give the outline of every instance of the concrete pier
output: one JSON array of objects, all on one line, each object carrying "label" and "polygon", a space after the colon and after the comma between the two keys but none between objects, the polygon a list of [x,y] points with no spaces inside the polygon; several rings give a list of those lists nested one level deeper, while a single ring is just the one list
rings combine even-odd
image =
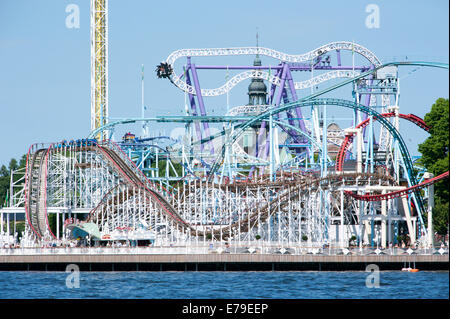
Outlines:
[{"label": "concrete pier", "polygon": [[67,265],[72,264],[78,265],[81,271],[211,271],[298,271],[304,270],[315,271],[364,271],[369,264],[375,264],[382,270],[400,270],[404,267],[412,266],[421,270],[449,270],[449,255],[403,255],[399,256],[385,255],[347,256],[341,255],[293,255],[271,254],[141,254],[132,255],[105,254],[99,255],[89,254],[83,255],[60,254],[56,255],[0,255],[0,270],[43,271],[64,271]]}]

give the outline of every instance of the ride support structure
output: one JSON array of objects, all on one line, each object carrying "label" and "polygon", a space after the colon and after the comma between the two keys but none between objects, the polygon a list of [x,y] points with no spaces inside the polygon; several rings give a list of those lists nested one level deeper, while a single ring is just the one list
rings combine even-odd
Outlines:
[{"label": "ride support structure", "polygon": [[[448,64],[425,62],[382,62],[367,48],[352,42],[332,42],[304,54],[294,55],[262,47],[195,49],[174,50],[156,69],[158,78],[167,79],[184,94],[186,103],[184,115],[128,118],[107,122],[107,1],[91,1],[98,11],[98,34],[94,32],[95,63],[93,78],[95,97],[93,104],[95,123],[87,139],[32,146],[28,152],[26,170],[22,173],[24,185],[11,184],[12,203],[0,213],[24,210],[27,221],[26,242],[62,240],[72,237],[76,228],[98,241],[118,240],[127,241],[151,240],[155,245],[191,247],[235,245],[249,252],[263,246],[274,252],[296,250],[307,252],[320,251],[327,247],[346,249],[351,245],[384,249],[407,240],[409,244],[429,247],[433,245],[432,227],[433,183],[448,177],[448,172],[419,182],[425,172],[412,159],[403,137],[400,118],[413,123],[428,132],[429,126],[417,115],[400,113],[399,68],[406,66],[448,68]],[[121,141],[108,140],[116,128],[138,122],[150,129],[149,123],[182,124],[186,133],[178,139],[168,135],[149,134],[140,138],[128,132]],[[224,114],[213,115],[209,103],[213,97],[227,95],[243,81],[250,81],[247,104],[224,108]],[[254,57],[253,65],[202,64],[202,58]],[[207,88],[200,75],[211,71],[228,73],[224,84],[216,88]],[[335,98],[347,88],[351,88],[348,98]]]}]

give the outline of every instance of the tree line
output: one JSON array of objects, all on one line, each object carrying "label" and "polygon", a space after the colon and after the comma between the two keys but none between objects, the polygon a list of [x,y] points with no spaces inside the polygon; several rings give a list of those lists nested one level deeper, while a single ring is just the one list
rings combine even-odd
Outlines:
[{"label": "tree line", "polygon": [[[449,99],[439,98],[432,106],[430,111],[425,115],[424,120],[427,125],[431,127],[429,137],[419,146],[418,150],[422,154],[421,161],[427,171],[437,176],[449,170]],[[434,184],[435,190],[435,206],[433,212],[433,223],[434,229],[438,234],[443,235],[448,234],[449,198],[448,179],[444,179]]]},{"label": "tree line", "polygon": [[[16,170],[20,168],[24,168],[26,164],[26,154],[21,157],[22,158],[18,161],[14,158],[11,159],[8,166],[2,165],[0,168],[0,207],[8,206],[11,195],[9,193],[10,189],[11,175],[11,170]],[[20,177],[15,175],[14,182]]]}]

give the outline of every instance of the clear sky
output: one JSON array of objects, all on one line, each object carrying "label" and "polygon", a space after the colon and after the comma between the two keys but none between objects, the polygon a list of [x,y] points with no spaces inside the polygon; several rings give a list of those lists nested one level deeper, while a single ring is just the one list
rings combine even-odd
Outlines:
[{"label": "clear sky", "polygon": [[[129,1],[109,0],[109,108],[111,117],[139,117],[141,110],[140,103],[141,93],[140,72],[141,64],[145,64],[145,99],[148,110],[145,115],[180,114],[184,104],[184,95],[168,81],[157,79],[154,72],[155,66],[165,59],[172,51],[183,48],[255,46],[256,27],[260,35],[260,45],[291,54],[300,54],[332,41],[354,41],[368,48],[384,61],[406,57],[410,60],[428,60],[448,62],[449,42],[448,0],[408,1],[349,0],[343,1],[254,0],[200,1]],[[7,164],[12,157],[19,158],[33,142],[49,142],[87,137],[90,127],[90,33],[88,0],[0,0],[0,164]],[[448,70],[404,68],[401,72],[401,113],[413,113],[423,117],[438,97],[448,98]],[[426,134],[406,123],[403,133],[412,154],[417,154],[416,146],[426,138]],[[77,4],[80,10],[80,29],[66,28],[66,6],[70,4]],[[380,10],[380,27],[370,29],[365,26],[367,4],[377,4]],[[244,92],[249,83],[244,83],[230,97],[231,105],[242,105],[248,103]],[[225,98],[207,99],[207,108],[223,109]],[[202,87],[209,88],[215,87],[203,77]],[[223,64],[219,58],[209,64]],[[154,125],[153,130],[164,129]]]}]

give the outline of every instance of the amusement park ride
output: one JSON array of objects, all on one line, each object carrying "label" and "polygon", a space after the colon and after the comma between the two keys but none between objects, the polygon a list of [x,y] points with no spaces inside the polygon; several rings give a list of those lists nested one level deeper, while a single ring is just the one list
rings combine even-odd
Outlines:
[{"label": "amusement park ride", "polygon": [[[157,76],[168,81],[185,94],[185,115],[130,118],[108,122],[107,0],[91,0],[91,100],[91,132],[87,138],[50,144],[34,144],[28,149],[26,169],[12,173],[23,176],[11,184],[11,204],[1,210],[2,214],[25,212],[27,221],[23,244],[69,238],[77,228],[97,240],[152,240],[156,244],[185,246],[220,242],[235,243],[263,243],[289,247],[321,248],[325,245],[347,248],[353,236],[357,245],[378,245],[382,248],[398,243],[398,236],[408,234],[411,243],[428,247],[432,245],[433,183],[448,176],[448,172],[434,178],[413,160],[403,139],[399,120],[407,120],[426,132],[430,129],[420,117],[400,112],[400,91],[398,69],[405,66],[416,66],[448,69],[448,64],[431,62],[382,62],[367,48],[352,42],[332,42],[303,54],[293,55],[262,47],[183,49],[171,53],[156,69]],[[176,140],[168,136],[136,136],[129,132],[119,141],[111,140],[115,129],[136,122],[144,124],[159,122],[182,123],[186,129],[183,138]],[[210,115],[205,98],[227,95],[242,82],[249,83],[247,104],[229,108],[226,114]],[[198,71],[219,70],[236,73],[217,88],[204,88]],[[241,55],[255,60],[252,65],[200,65],[204,58],[209,61]],[[349,127],[342,130],[332,121],[348,113],[347,123]],[[56,225],[52,228],[49,221],[51,215],[56,216]],[[350,98],[335,98],[344,91]],[[276,62],[263,65],[262,58]]]}]

